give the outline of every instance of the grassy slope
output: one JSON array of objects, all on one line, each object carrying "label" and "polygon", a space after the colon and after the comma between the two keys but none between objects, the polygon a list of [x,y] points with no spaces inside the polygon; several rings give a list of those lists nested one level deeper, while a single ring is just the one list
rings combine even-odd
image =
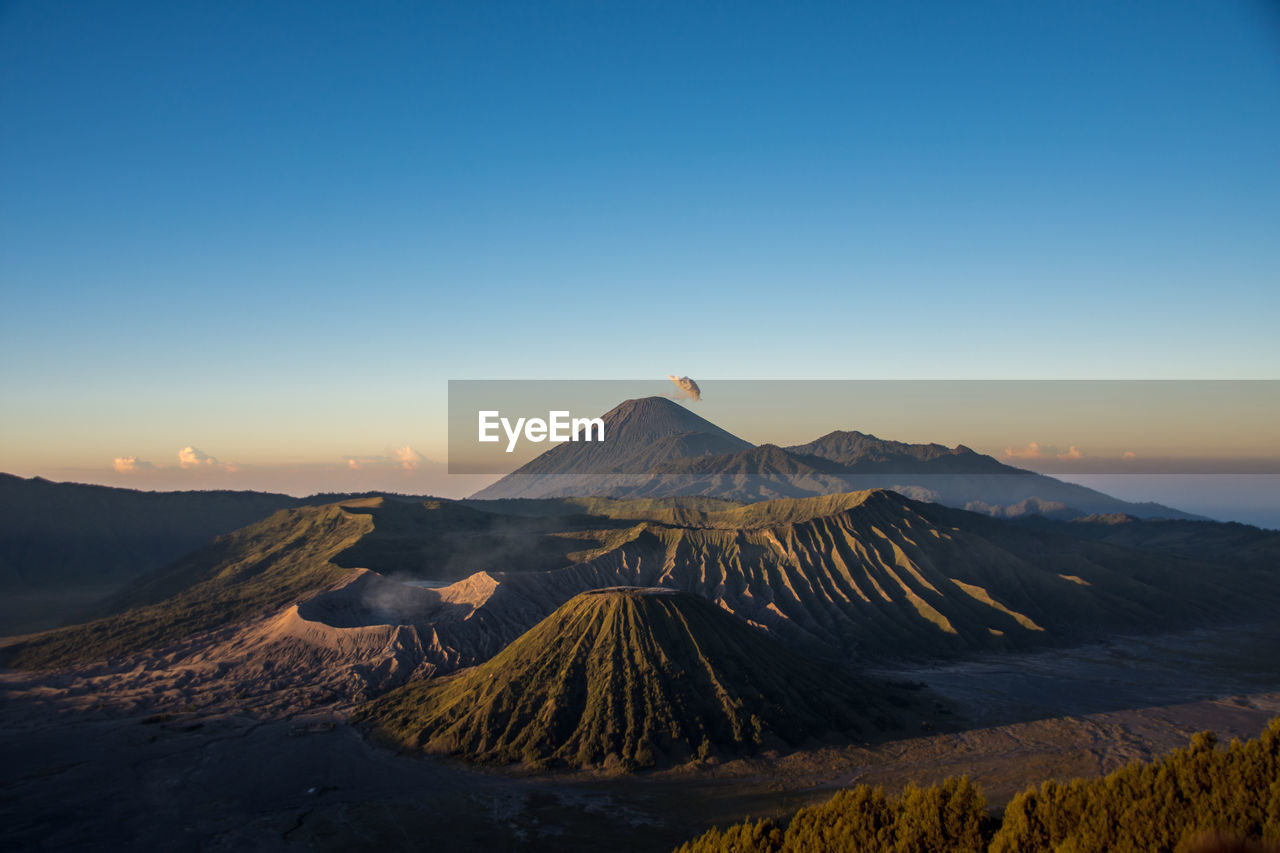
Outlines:
[{"label": "grassy slope", "polygon": [[360,716],[382,734],[406,746],[497,762],[563,763],[576,768],[616,760],[626,767],[784,742],[793,744],[831,730],[867,735],[890,724],[891,711],[882,691],[791,654],[771,639],[698,596],[611,589],[575,597],[483,665],[444,680],[411,683],[364,707]]},{"label": "grassy slope", "polygon": [[347,511],[338,505],[279,511],[267,519],[217,539],[167,569],[151,574],[129,589],[117,604],[131,608],[117,615],[20,639],[4,648],[5,667],[40,668],[104,659],[152,648],[193,634],[273,612],[311,591],[332,585],[348,571],[330,562],[333,556],[350,546],[373,527],[367,515]]}]

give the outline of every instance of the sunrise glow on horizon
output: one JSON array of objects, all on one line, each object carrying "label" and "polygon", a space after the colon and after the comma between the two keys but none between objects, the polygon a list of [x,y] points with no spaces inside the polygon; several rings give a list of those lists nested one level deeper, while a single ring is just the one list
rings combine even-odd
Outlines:
[{"label": "sunrise glow on horizon", "polygon": [[[514,4],[436,5],[263,4],[252,11],[155,3],[67,7],[18,1],[0,11],[0,238],[4,287],[0,326],[0,471],[146,488],[387,489],[465,494],[471,485],[438,479],[447,454],[446,382],[454,378],[649,379],[661,390],[673,369],[708,381],[862,379],[1271,379],[1280,360],[1277,221],[1280,210],[1280,19],[1262,3],[1015,7],[1006,4],[810,5],[784,12],[768,3],[607,8],[579,4],[562,17]],[[1186,447],[1107,443],[1085,430],[1005,423],[990,429],[962,415],[949,426],[867,411],[787,424],[719,405],[711,393],[697,411],[753,442],[802,442],[828,429],[858,429],[899,440],[966,444],[1000,459],[1065,475],[1099,457],[1269,458],[1268,447],[1209,438]]]}]

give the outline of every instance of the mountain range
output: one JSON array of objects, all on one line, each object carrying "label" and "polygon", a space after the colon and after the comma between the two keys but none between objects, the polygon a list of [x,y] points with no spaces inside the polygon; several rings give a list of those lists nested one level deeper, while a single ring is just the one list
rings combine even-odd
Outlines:
[{"label": "mountain range", "polygon": [[[682,496],[750,502],[888,488],[912,498],[1007,517],[1075,518],[1101,514],[1146,518],[1196,518],[1157,504],[1131,504],[1090,489],[1008,466],[963,446],[916,445],[884,440],[857,432],[834,432],[807,444],[788,447],[749,444],[667,398],[655,397],[623,402],[604,416],[609,442],[560,444],[473,496],[473,506],[487,511],[503,501],[502,513],[530,515],[518,505],[524,499],[596,496],[631,499]],[[299,498],[281,494],[240,491],[149,492],[0,475],[0,592],[26,597],[14,606],[31,608],[37,598],[55,599],[77,589],[101,596],[142,575],[158,569],[214,538],[258,521],[280,509],[317,505],[356,496],[331,494]],[[85,610],[78,596],[76,608],[54,608],[49,622]],[[551,504],[541,503],[535,513],[556,513]],[[410,496],[388,495],[389,500],[413,500]],[[378,547],[400,548],[388,539]]]},{"label": "mountain range", "polygon": [[[636,768],[842,739],[874,739],[921,713],[918,698],[864,674],[872,666],[1086,642],[1118,633],[1154,632],[1254,618],[1280,607],[1280,532],[1185,518],[1165,507],[1135,505],[1009,466],[964,447],[904,444],[841,431],[797,447],[752,446],[669,400],[628,401],[604,416],[614,444],[559,445],[467,501],[382,495],[294,497],[246,493],[160,495],[8,478],[1,493],[11,508],[8,584],[42,582],[58,589],[101,574],[117,582],[86,622],[0,641],[0,667],[59,670],[112,679],[118,700],[133,709],[172,696],[213,711],[295,714],[320,705],[351,709],[376,736],[416,750],[529,766]],[[893,485],[849,490],[860,481]]]},{"label": "mountain range", "polygon": [[[213,643],[235,658],[295,662],[292,668],[317,681],[321,670],[354,694],[383,689],[416,675],[440,675],[483,662],[580,592],[613,586],[662,587],[698,595],[799,653],[860,663],[1079,642],[1115,631],[1149,631],[1210,622],[1275,606],[1278,589],[1270,558],[1280,547],[1280,535],[1259,531],[1239,549],[1214,552],[1212,542],[1234,542],[1235,526],[1204,522],[1133,522],[1153,529],[1121,545],[1103,541],[1092,523],[1046,521],[1027,524],[915,501],[886,489],[847,494],[743,504],[697,498],[625,500],[595,498],[495,501],[486,511],[476,502],[358,499],[278,511],[124,587],[95,621],[8,641],[0,655],[9,666],[42,667],[127,658],[156,649]],[[1208,528],[1200,535],[1159,536],[1167,525]]]},{"label": "mountain range", "polygon": [[651,397],[626,401],[603,415],[606,439],[603,443],[567,442],[554,447],[472,496],[484,500],[594,495],[623,498],[701,495],[743,501],[795,498],[872,489],[890,489],[915,499],[1006,517],[1039,514],[1062,519],[1102,513],[1121,513],[1144,518],[1198,519],[1195,515],[1155,503],[1130,503],[1089,488],[1011,466],[961,445],[951,449],[938,444],[906,444],[852,431],[837,431],[797,446],[751,445],[668,398]]}]

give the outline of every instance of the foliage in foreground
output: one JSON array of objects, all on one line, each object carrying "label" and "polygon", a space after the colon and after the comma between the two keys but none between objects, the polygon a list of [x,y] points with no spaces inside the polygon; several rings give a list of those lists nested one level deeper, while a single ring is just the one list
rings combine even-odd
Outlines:
[{"label": "foliage in foreground", "polygon": [[1194,850],[1230,848],[1200,845],[1206,837],[1280,842],[1280,717],[1273,719],[1258,739],[1218,747],[1212,732],[1195,734],[1189,745],[1150,763],[1134,763],[1097,780],[1049,781],[1013,797],[999,822],[989,817],[981,790],[964,776],[927,788],[908,787],[900,799],[891,802],[881,789],[862,785],[840,792],[825,803],[802,809],[784,827],[767,819],[712,830],[676,849],[678,853],[799,853],[803,851],[989,851],[993,853],[1084,853],[1088,851],[1189,853]]}]

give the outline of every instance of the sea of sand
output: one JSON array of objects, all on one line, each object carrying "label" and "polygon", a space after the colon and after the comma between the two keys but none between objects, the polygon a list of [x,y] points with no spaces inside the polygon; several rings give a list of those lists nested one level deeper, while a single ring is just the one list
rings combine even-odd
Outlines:
[{"label": "sea of sand", "polygon": [[1280,709],[1279,622],[1120,639],[1084,647],[880,671],[881,676],[924,683],[940,709],[915,735],[872,746],[833,745],[629,776],[589,773],[532,775],[394,753],[372,744],[344,721],[352,699],[334,686],[309,688],[305,673],[281,673],[247,693],[236,671],[173,653],[138,660],[130,669],[102,667],[54,673],[0,672],[0,818],[6,849],[337,850],[599,849],[664,850],[708,827],[755,815],[783,816],[846,785],[867,781],[895,790],[910,781],[928,783],[966,772],[983,784],[994,807],[1041,778],[1096,775],[1183,744],[1193,732],[1210,728],[1225,738],[1254,736]]}]

